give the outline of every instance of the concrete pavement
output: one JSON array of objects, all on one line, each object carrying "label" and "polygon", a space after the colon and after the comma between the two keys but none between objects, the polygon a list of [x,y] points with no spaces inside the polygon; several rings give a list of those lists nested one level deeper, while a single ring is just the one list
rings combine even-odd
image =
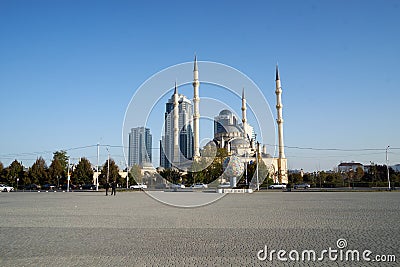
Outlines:
[{"label": "concrete pavement", "polygon": [[269,250],[313,250],[319,252],[330,247],[337,250],[337,240],[341,238],[347,241],[346,249],[371,250],[373,254],[396,255],[396,263],[380,263],[380,266],[398,266],[400,258],[400,231],[398,225],[400,218],[400,194],[396,192],[319,192],[306,193],[285,192],[242,194],[228,195],[212,204],[197,208],[177,208],[159,203],[142,192],[126,192],[106,197],[102,192],[44,193],[13,192],[0,194],[0,266],[180,266],[184,265],[239,266],[266,266],[276,265],[299,266],[378,266],[377,262],[353,262],[324,260],[300,262],[291,260],[283,262],[275,257],[272,262],[258,259],[257,253],[267,246]]}]

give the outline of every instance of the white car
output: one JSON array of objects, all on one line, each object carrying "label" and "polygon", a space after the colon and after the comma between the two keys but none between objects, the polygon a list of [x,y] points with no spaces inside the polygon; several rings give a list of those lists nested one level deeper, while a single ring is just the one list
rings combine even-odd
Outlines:
[{"label": "white car", "polygon": [[270,189],[286,189],[286,184],[273,184],[268,187]]},{"label": "white car", "polygon": [[294,189],[298,189],[301,188],[306,189],[310,188],[310,185],[306,183],[301,183],[303,184],[298,184],[294,185]]},{"label": "white car", "polygon": [[206,184],[194,184],[190,187],[196,189],[203,189],[208,188],[208,185]]},{"label": "white car", "polygon": [[0,191],[3,192],[9,192],[14,191],[14,188],[13,187],[2,184],[0,184]]},{"label": "white car", "polygon": [[132,185],[131,184],[130,189],[147,189],[147,185],[145,184],[138,184],[136,185]]},{"label": "white car", "polygon": [[231,186],[232,185],[228,182],[224,182],[226,183],[222,183],[218,185],[218,188],[230,188]]}]

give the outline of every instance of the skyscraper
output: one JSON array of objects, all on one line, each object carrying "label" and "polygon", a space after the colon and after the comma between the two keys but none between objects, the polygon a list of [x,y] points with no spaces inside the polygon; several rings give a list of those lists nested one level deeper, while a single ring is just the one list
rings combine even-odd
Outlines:
[{"label": "skyscraper", "polygon": [[129,134],[129,143],[128,160],[128,164],[130,168],[134,165],[138,165],[142,166],[146,163],[151,163],[152,159],[152,136],[149,129],[144,127],[135,127],[137,128],[132,128]]},{"label": "skyscraper", "polygon": [[176,164],[178,168],[185,160],[193,158],[193,141],[192,118],[192,102],[185,96],[179,93],[176,86],[174,93],[166,104],[166,111],[164,117],[164,134],[160,143],[161,147],[160,152],[160,167],[169,168]]}]

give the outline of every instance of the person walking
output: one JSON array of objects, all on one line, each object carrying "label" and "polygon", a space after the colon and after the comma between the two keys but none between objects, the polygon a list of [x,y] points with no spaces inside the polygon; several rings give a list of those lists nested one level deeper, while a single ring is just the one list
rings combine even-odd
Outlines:
[{"label": "person walking", "polygon": [[108,191],[110,186],[108,182],[106,182],[104,186],[105,186],[106,194],[107,197],[108,195]]},{"label": "person walking", "polygon": [[116,183],[114,180],[111,185],[112,186],[112,190],[111,195],[113,195],[113,193],[115,197],[116,195]]}]

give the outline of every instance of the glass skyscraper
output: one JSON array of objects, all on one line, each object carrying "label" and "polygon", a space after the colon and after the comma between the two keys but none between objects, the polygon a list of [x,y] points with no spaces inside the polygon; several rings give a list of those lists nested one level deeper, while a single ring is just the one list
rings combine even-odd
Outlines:
[{"label": "glass skyscraper", "polygon": [[129,142],[128,163],[129,167],[136,165],[142,166],[146,163],[152,163],[152,136],[149,128],[141,127],[135,127],[137,128],[132,128],[129,134]]},{"label": "glass skyscraper", "polygon": [[[193,107],[192,102],[185,96],[180,93],[178,98],[179,118],[178,123],[179,135],[179,144],[180,153],[178,165],[185,162],[185,160],[189,160],[193,158],[193,151],[194,149],[192,124],[193,112]],[[174,157],[174,122],[173,118],[174,100],[172,96],[166,104],[166,111],[164,115],[164,134],[160,143],[160,166],[166,168],[171,168]]]}]

